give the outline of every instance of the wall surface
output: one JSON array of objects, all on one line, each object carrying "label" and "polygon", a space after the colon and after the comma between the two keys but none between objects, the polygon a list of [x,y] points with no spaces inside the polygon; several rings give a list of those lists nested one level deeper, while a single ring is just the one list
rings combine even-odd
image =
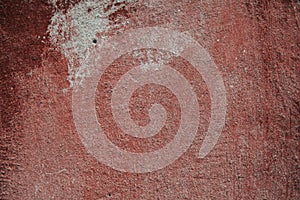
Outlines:
[{"label": "wall surface", "polygon": [[[1,85],[0,174],[0,199],[296,199],[300,199],[299,129],[300,3],[296,0],[179,0],[103,0],[99,1],[59,0],[0,0],[0,81]],[[143,139],[123,132],[122,121],[135,124],[126,129],[132,134],[139,133],[133,127],[151,127]],[[171,150],[153,155],[146,152],[156,152],[175,141],[182,126],[182,136]],[[109,149],[102,142],[107,140],[124,151]],[[131,93],[129,83],[140,84]],[[128,108],[129,120],[120,113]],[[209,154],[199,157],[199,149]],[[147,83],[149,76],[157,83]],[[209,140],[206,136],[210,134],[216,140]],[[90,111],[89,101],[96,108]],[[128,102],[122,98],[130,93]],[[106,62],[107,68],[100,70]],[[93,124],[93,116],[97,122]],[[124,53],[122,48],[129,51]],[[170,84],[165,86],[158,83]]]}]

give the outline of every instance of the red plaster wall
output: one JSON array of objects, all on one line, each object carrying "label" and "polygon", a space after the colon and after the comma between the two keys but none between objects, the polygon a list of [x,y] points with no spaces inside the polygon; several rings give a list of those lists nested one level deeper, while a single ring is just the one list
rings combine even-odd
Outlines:
[{"label": "red plaster wall", "polygon": [[[160,6],[150,8],[145,6],[143,1],[129,3],[109,16],[110,24],[119,23],[116,19],[131,19],[133,23],[127,26],[111,30],[105,34],[112,35],[116,32],[132,28],[176,24],[178,31],[187,31],[209,52],[222,75],[227,93],[227,112],[225,126],[217,144],[207,157],[201,159],[194,156],[199,149],[209,122],[210,101],[205,82],[199,77],[187,72],[190,78],[200,82],[199,94],[203,94],[204,103],[202,124],[193,144],[179,159],[165,168],[151,173],[137,174],[117,171],[97,161],[84,147],[78,135],[73,121],[72,108],[72,89],[62,90],[69,87],[68,77],[68,60],[51,44],[47,30],[53,11],[53,5],[45,1],[1,0],[0,5],[0,38],[1,128],[0,155],[1,165],[0,182],[1,188],[0,199],[300,199],[299,171],[299,70],[300,63],[299,32],[300,6],[299,1],[278,0],[270,1],[243,0],[235,1],[228,0],[220,1],[174,0],[160,1]],[[58,7],[65,12],[78,2],[72,1],[57,2]],[[133,97],[132,107],[134,117],[147,120],[147,115],[135,113],[134,107],[139,105],[139,100]],[[118,145],[139,152],[139,146],[133,142]],[[166,101],[172,113],[178,111],[178,106]],[[154,96],[173,98],[166,90]],[[179,124],[175,113],[172,123],[175,127]],[[188,63],[178,60],[179,64],[188,67]],[[173,13],[178,9],[182,10],[179,16]],[[113,125],[108,125],[108,130],[114,130]],[[122,65],[117,60],[115,65]],[[111,135],[111,140],[118,136]],[[159,148],[163,141],[154,148]],[[101,102],[101,93],[98,97]],[[153,147],[148,144],[147,148]]]}]

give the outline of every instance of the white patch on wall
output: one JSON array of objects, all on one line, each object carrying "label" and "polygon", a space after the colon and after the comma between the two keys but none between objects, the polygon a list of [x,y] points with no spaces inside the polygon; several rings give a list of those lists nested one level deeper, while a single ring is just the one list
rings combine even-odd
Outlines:
[{"label": "white patch on wall", "polygon": [[[85,60],[89,57],[91,49],[94,47],[93,39],[97,39],[97,44],[102,43],[105,38],[97,38],[97,34],[109,31],[118,25],[109,25],[108,16],[120,8],[118,6],[114,6],[106,12],[104,12],[105,7],[109,4],[110,0],[104,0],[100,1],[92,0],[83,1],[68,9],[69,10],[65,13],[57,7],[57,0],[50,0],[55,9],[48,28],[51,43],[69,60],[68,69],[68,80],[70,83],[70,87],[72,87],[86,77],[89,76],[88,66],[84,66]],[[127,3],[135,0],[125,0],[117,2]]]}]

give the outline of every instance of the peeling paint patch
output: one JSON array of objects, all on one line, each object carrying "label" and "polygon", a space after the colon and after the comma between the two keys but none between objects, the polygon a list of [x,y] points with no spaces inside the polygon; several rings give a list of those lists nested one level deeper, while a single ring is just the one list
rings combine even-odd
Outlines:
[{"label": "peeling paint patch", "polygon": [[116,25],[110,23],[109,16],[115,12],[126,3],[132,2],[135,0],[127,0],[113,4],[111,0],[96,1],[94,0],[83,1],[70,8],[67,12],[65,12],[57,6],[57,0],[50,0],[55,9],[48,29],[51,44],[55,46],[69,61],[68,68],[68,80],[71,88],[85,78],[89,76],[88,66],[85,66],[85,60],[90,56],[90,51],[94,48],[95,44],[100,45],[105,39],[104,35],[99,38],[98,35],[113,29]]}]

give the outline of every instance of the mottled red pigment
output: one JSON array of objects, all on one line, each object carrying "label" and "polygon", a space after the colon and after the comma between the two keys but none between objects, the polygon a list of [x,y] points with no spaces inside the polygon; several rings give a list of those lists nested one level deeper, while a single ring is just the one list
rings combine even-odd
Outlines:
[{"label": "mottled red pigment", "polygon": [[[175,27],[179,31],[187,31],[209,52],[222,75],[227,93],[227,109],[226,124],[218,143],[210,154],[203,159],[195,157],[202,143],[209,121],[210,111],[210,98],[205,84],[199,74],[193,73],[191,65],[180,58],[174,57],[171,64],[185,67],[183,72],[194,85],[201,108],[201,125],[193,144],[177,161],[165,168],[155,172],[142,174],[122,173],[100,163],[86,151],[80,140],[73,122],[72,109],[72,89],[64,90],[70,86],[67,80],[68,72],[68,60],[50,44],[47,32],[53,10],[52,5],[43,0],[31,1],[10,1],[2,0],[0,4],[0,81],[1,85],[0,174],[0,199],[296,199],[300,199],[299,138],[299,83],[300,49],[299,36],[300,3],[295,0],[261,1],[253,0],[225,1],[213,0],[202,1],[175,0],[157,1],[157,7],[146,7],[143,0],[132,3],[125,3],[122,8],[109,16],[110,23],[121,23],[125,19],[130,19],[132,23],[99,35],[112,35],[116,32],[132,28],[155,26]],[[103,121],[109,137],[117,145],[133,152],[150,151],[161,147],[173,137],[178,125],[180,110],[171,92],[156,85],[148,85],[135,92],[130,105],[132,118],[142,125],[148,121],[147,106],[154,102],[162,102],[169,112],[170,119],[164,130],[159,134],[145,142],[128,136],[121,137],[113,121],[109,104],[109,90],[115,78],[120,78],[122,71],[132,67],[133,59],[130,55],[125,55],[111,65],[98,88],[97,102],[104,101],[97,109],[99,121]],[[77,1],[58,1],[58,6],[66,11]],[[112,0],[112,5],[119,2]],[[151,93],[153,98],[146,98]]]}]

